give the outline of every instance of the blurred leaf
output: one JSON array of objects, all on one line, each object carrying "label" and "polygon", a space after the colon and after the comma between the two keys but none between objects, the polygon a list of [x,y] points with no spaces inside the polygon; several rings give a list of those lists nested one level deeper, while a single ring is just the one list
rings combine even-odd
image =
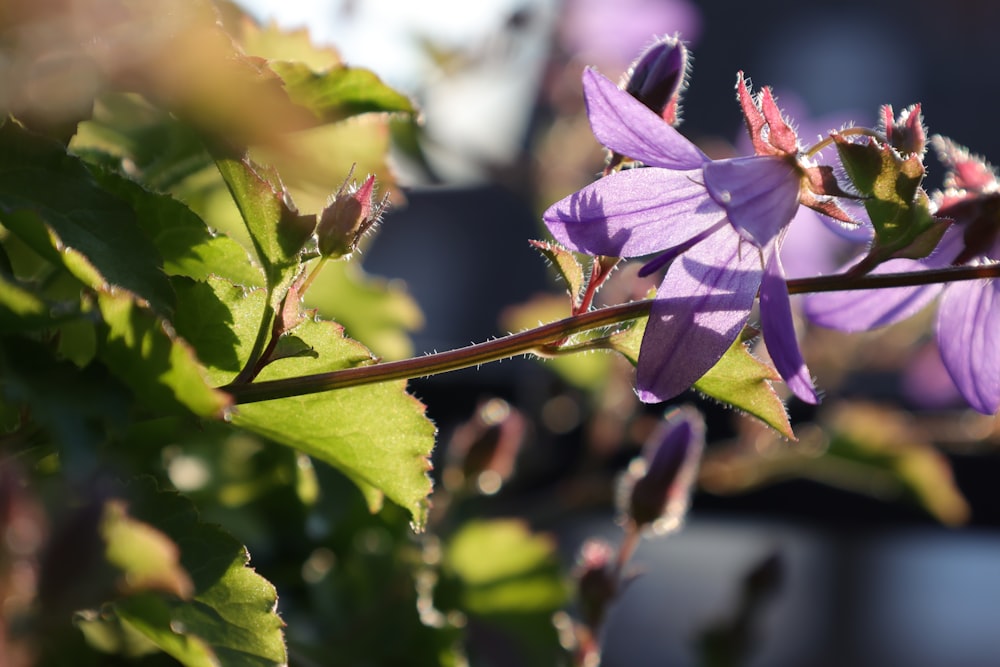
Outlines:
[{"label": "blurred leaf", "polygon": [[305,296],[305,305],[317,308],[320,313],[344,326],[351,337],[362,342],[381,358],[390,360],[406,358],[412,354],[412,345],[408,332],[415,331],[423,325],[423,316],[418,305],[400,282],[387,280],[367,274],[356,261],[333,261],[327,263]]},{"label": "blurred leaf", "polygon": [[57,359],[49,346],[22,337],[0,337],[0,389],[6,404],[28,409],[33,423],[57,440],[62,466],[71,479],[84,479],[93,472],[98,449],[125,423],[132,402],[128,390],[102,366],[95,363],[81,370],[68,360]]},{"label": "blurred leaf", "polygon": [[532,240],[528,242],[545,257],[553,266],[566,283],[570,295],[574,305],[578,303],[584,282],[584,274],[582,266],[573,254],[568,250],[556,244],[540,241]]},{"label": "blurred leaf", "polygon": [[824,479],[832,481],[843,478],[849,487],[850,468],[856,465],[868,470],[857,479],[865,486],[864,475],[881,479],[881,484],[872,479],[867,482],[873,490],[886,483],[917,503],[943,523],[954,525],[966,522],[969,517],[969,507],[956,485],[949,462],[912,423],[906,413],[874,405],[843,403],[823,415],[822,422],[831,435],[828,453],[817,461],[816,472]]},{"label": "blurred leaf", "polygon": [[415,109],[408,97],[396,91],[382,82],[377,75],[369,70],[338,65],[318,73],[304,63],[296,62],[272,61],[268,64],[281,78],[292,101],[297,104],[312,111],[321,122],[335,122],[360,114],[376,112],[390,112],[415,113]]},{"label": "blurred leaf", "polygon": [[[771,366],[755,358],[747,348],[746,342],[757,335],[756,331],[747,326],[717,363],[704,376],[694,383],[693,388],[704,394],[757,418],[789,439],[795,440],[795,435],[789,422],[785,406],[773,389],[771,382],[781,378]],[[636,320],[627,328],[611,336],[609,340],[611,347],[626,356],[633,364],[637,364],[642,337],[648,317]]]},{"label": "blurred leaf", "polygon": [[136,480],[127,487],[130,514],[162,531],[180,547],[181,565],[190,575],[194,585],[193,599],[188,600],[152,593],[132,596],[116,601],[112,607],[121,620],[148,638],[184,665],[220,665],[224,667],[260,667],[286,664],[287,659],[282,631],[283,624],[275,611],[277,597],[273,586],[247,566],[250,557],[242,545],[218,528],[201,522],[193,505],[177,493],[157,492],[152,480]]},{"label": "blurred leaf", "polygon": [[122,200],[105,190],[79,159],[68,155],[60,145],[29,133],[9,120],[0,127],[0,221],[39,254],[55,264],[63,266],[88,287],[103,290],[108,283],[125,288],[149,302],[156,311],[167,316],[173,310],[174,296],[162,268],[162,262],[153,244],[138,226],[134,211]]},{"label": "blurred leaf", "polygon": [[[568,382],[575,386],[585,390],[593,391],[605,385],[614,358],[604,350],[600,350],[595,353],[579,353],[556,356],[545,360],[546,366],[552,369]],[[570,306],[564,295],[540,294],[523,303],[504,309],[500,319],[502,327],[508,331],[523,331],[570,316]]]},{"label": "blurred leaf", "polygon": [[[561,650],[551,616],[566,603],[568,591],[561,574],[554,543],[551,539],[531,533],[525,524],[516,520],[493,520],[489,521],[470,521],[464,524],[450,540],[446,548],[443,564],[444,573],[451,577],[457,597],[454,601],[442,600],[443,605],[453,602],[462,612],[511,638],[518,650],[510,655],[519,665],[549,665],[558,663]],[[449,582],[445,582],[445,595]]]},{"label": "blurred leaf", "polygon": [[105,556],[108,562],[121,572],[119,580],[119,593],[130,594],[153,590],[171,594],[180,598],[189,598],[193,592],[193,585],[186,571],[180,566],[178,548],[167,536],[152,526],[129,516],[126,504],[120,500],[109,500],[105,505],[99,528],[106,545]]},{"label": "blurred leaf", "polygon": [[[373,512],[380,508],[383,494],[410,512],[415,527],[422,528],[426,520],[428,496],[431,490],[429,457],[434,445],[435,427],[424,414],[424,406],[405,392],[405,382],[394,381],[239,406],[232,417],[234,423],[283,444],[294,447],[337,468],[362,489]],[[342,328],[331,322],[307,320],[291,331],[317,352],[319,358],[293,357],[278,360],[266,366],[258,379],[263,381],[336,370],[371,362],[370,354],[358,343],[343,336]]]},{"label": "blurred leaf", "polygon": [[292,61],[303,63],[315,71],[322,71],[341,64],[341,58],[335,49],[313,43],[307,29],[287,30],[279,28],[273,21],[262,27],[247,16],[239,21],[237,36],[245,51],[250,54],[271,60]]},{"label": "blurred leaf", "polygon": [[147,308],[138,303],[132,295],[121,292],[103,292],[98,295],[98,305],[107,328],[106,338],[100,342],[98,356],[113,372],[134,390],[147,406],[161,413],[188,410],[200,416],[219,417],[231,401],[228,395],[215,389],[208,383],[205,372],[189,345],[174,334],[172,328]]},{"label": "blurred leaf", "polygon": [[72,318],[79,317],[79,306],[74,303],[51,303],[34,293],[0,275],[0,333],[21,333],[46,328]]},{"label": "blurred leaf", "polygon": [[909,414],[883,406],[842,402],[821,414],[820,427],[799,427],[800,442],[794,445],[757,439],[752,447],[740,446],[710,450],[702,466],[700,481],[712,493],[737,493],[788,478],[803,477],[884,500],[907,500],[919,505],[942,522],[952,526],[963,523],[969,519],[969,507],[956,485],[948,461],[926,438],[923,432],[910,422]]}]

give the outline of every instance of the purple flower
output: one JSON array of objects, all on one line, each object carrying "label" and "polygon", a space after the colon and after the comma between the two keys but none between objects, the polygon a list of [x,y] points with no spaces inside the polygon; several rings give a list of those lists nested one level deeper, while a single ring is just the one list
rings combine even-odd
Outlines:
[{"label": "purple flower", "polygon": [[[808,318],[819,325],[844,331],[861,331],[894,323],[915,314],[940,294],[941,298],[936,323],[936,338],[944,366],[965,400],[975,409],[985,414],[994,414],[1000,407],[1000,341],[995,334],[1000,324],[1000,282],[993,280],[975,280],[895,289],[815,294],[807,297],[805,310]],[[945,180],[945,190],[935,197],[936,216],[953,220],[934,253],[921,260],[895,259],[879,265],[872,273],[885,273],[942,268],[951,265],[973,265],[1000,261],[1000,179],[989,164],[943,137],[933,137],[932,142],[948,171]]]},{"label": "purple flower", "polygon": [[549,208],[543,217],[554,238],[573,250],[595,255],[634,257],[660,253],[639,272],[645,276],[669,264],[652,306],[638,361],[637,393],[644,402],[666,401],[688,388],[721,358],[745,325],[759,291],[763,334],[776,368],[798,398],[813,404],[819,401],[796,340],[784,274],[778,252],[783,235],[801,203],[845,221],[851,221],[826,193],[832,188],[830,169],[803,165],[795,133],[783,118],[768,88],[752,99],[741,73],[736,87],[756,155],[713,161],[655,113],[591,68],[582,76],[589,118],[595,137],[610,150],[642,162],[647,167],[621,171],[602,178]]}]

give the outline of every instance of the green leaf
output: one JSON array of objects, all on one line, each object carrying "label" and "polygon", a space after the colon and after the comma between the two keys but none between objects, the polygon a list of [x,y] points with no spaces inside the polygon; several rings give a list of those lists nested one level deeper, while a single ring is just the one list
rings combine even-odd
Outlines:
[{"label": "green leaf", "polygon": [[310,110],[322,122],[335,122],[360,114],[376,112],[399,112],[412,114],[416,111],[409,98],[393,89],[381,81],[377,75],[369,70],[338,65],[318,73],[302,62],[272,61],[268,64],[283,80],[290,99],[296,104]]},{"label": "green leaf", "polygon": [[49,327],[78,316],[80,309],[76,303],[51,303],[34,293],[0,275],[0,333],[26,332]]},{"label": "green leaf", "polygon": [[176,330],[196,351],[199,359],[204,366],[207,380],[216,387],[232,381],[245,364],[253,348],[259,325],[267,304],[266,290],[245,287],[214,276],[201,283],[181,278],[174,281],[178,299],[178,307],[173,323]]},{"label": "green leaf", "polygon": [[121,573],[118,586],[120,593],[131,594],[152,590],[161,591],[182,598],[189,598],[193,592],[193,585],[187,573],[180,564],[178,547],[164,534],[149,524],[136,520],[128,514],[127,504],[120,500],[110,500],[105,503],[99,529],[105,544],[105,559]]},{"label": "green leaf", "polygon": [[112,607],[122,621],[141,633],[173,657],[188,666],[217,665],[224,667],[261,667],[286,664],[287,659],[282,632],[283,623],[275,611],[277,597],[274,587],[248,567],[249,557],[245,548],[219,528],[201,522],[193,505],[177,493],[158,492],[151,480],[138,480],[128,486],[128,502],[131,515],[163,532],[180,548],[180,564],[189,574],[194,585],[192,599],[184,600],[162,595],[146,594],[131,596],[115,602]]},{"label": "green leaf", "polygon": [[220,276],[236,284],[250,287],[263,285],[263,276],[259,268],[252,264],[244,247],[227,236],[215,234],[198,215],[185,205],[172,197],[147,190],[138,184],[110,171],[97,167],[91,167],[92,174],[102,187],[128,202],[136,214],[138,225],[152,241],[163,260],[163,269],[169,276],[186,276],[203,282],[211,276]]},{"label": "green leaf", "polygon": [[554,541],[547,537],[533,534],[523,522],[514,520],[467,521],[447,543],[442,568],[443,580],[435,600],[443,609],[456,608],[485,625],[505,639],[511,639],[519,648],[520,664],[544,666],[562,663],[562,652],[551,616],[566,603],[568,591],[560,569]]},{"label": "green leaf", "polygon": [[255,165],[248,158],[238,159],[220,157],[216,162],[246,225],[261,264],[264,268],[268,286],[275,309],[284,295],[284,290],[298,272],[304,247],[315,229],[316,216],[299,216],[276,172]]},{"label": "green leaf", "polygon": [[213,388],[208,382],[204,370],[188,344],[174,333],[171,327],[153,312],[139,303],[128,293],[111,291],[98,294],[98,306],[107,329],[105,339],[100,342],[98,354],[100,359],[121,379],[128,385],[147,406],[159,412],[173,413],[188,410],[200,416],[213,417],[220,416],[232,401],[227,394]]},{"label": "green leaf", "polygon": [[[715,365],[704,376],[694,383],[693,387],[700,392],[757,418],[786,437],[796,439],[783,403],[774,391],[771,382],[781,378],[772,367],[755,358],[747,348],[746,342],[756,336],[757,332],[747,327]],[[638,363],[638,356],[642,338],[648,317],[636,319],[630,327],[612,335],[609,341],[611,347],[627,357],[634,365]]]},{"label": "green leaf", "polygon": [[578,304],[584,282],[584,274],[582,266],[573,254],[568,250],[556,244],[532,240],[528,242],[537,250],[551,263],[558,273],[565,281],[574,305]]},{"label": "green leaf", "polygon": [[948,225],[946,221],[935,218],[931,212],[929,198],[920,186],[925,174],[925,168],[919,156],[911,154],[904,158],[889,146],[871,140],[867,142],[852,142],[834,133],[834,139],[843,165],[852,183],[863,197],[863,202],[875,230],[875,239],[872,249],[861,265],[867,269],[894,257],[923,258],[933,251]]},{"label": "green leaf", "polygon": [[[410,512],[415,527],[421,528],[426,521],[428,496],[431,490],[429,457],[434,445],[435,427],[424,414],[424,406],[405,392],[405,382],[395,381],[239,406],[233,413],[233,423],[280,443],[291,446],[338,469],[358,485],[364,493],[373,512],[380,508],[383,495]],[[264,368],[259,380],[281,379],[346,368],[371,361],[370,353],[357,342],[344,338],[341,327],[331,322],[306,320],[291,332],[315,350],[319,358],[293,357],[277,360]]]},{"label": "green leaf", "polygon": [[104,189],[94,178],[82,161],[67,154],[61,145],[31,134],[9,120],[0,127],[0,222],[46,259],[65,268],[88,287],[103,290],[108,284],[124,288],[144,299],[159,313],[169,316],[174,304],[174,296],[162,268],[162,261],[153,244],[137,224],[135,213],[128,204]]}]

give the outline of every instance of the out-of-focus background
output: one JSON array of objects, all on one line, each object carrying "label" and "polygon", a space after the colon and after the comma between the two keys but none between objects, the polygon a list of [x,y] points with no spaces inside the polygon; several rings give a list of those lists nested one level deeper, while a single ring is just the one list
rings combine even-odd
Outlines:
[{"label": "out-of-focus background", "polygon": [[[900,109],[920,101],[929,129],[1000,161],[995,91],[1000,89],[1000,55],[994,45],[1000,5],[986,0],[860,2],[695,2],[691,0],[424,0],[240,0],[260,20],[307,28],[315,41],[335,46],[347,63],[371,68],[387,82],[415,98],[423,112],[422,123],[396,139],[397,203],[361,257],[365,271],[404,283],[423,311],[425,325],[412,336],[415,354],[464,346],[519,328],[531,314],[523,305],[558,290],[547,267],[526,240],[546,237],[539,216],[544,207],[589,182],[602,168],[603,153],[587,130],[578,77],[587,64],[616,79],[655,35],[679,33],[694,53],[693,77],[683,99],[683,132],[713,155],[737,151],[742,130],[733,88],[738,70],[773,89],[808,141],[849,121],[871,126],[882,103]],[[696,649],[719,635],[748,641],[747,664],[772,666],[895,665],[994,665],[1000,650],[994,619],[1000,607],[1000,463],[994,419],[966,411],[937,371],[925,319],[893,333],[844,338],[810,331],[805,350],[822,387],[851,406],[827,415],[791,403],[794,424],[807,424],[802,446],[828,446],[808,439],[813,419],[871,440],[894,428],[914,450],[874,449],[837,467],[811,467],[766,438],[757,439],[756,464],[737,449],[707,465],[687,526],[677,536],[643,542],[634,561],[643,573],[612,610],[605,627],[605,665],[695,665]],[[411,383],[441,429],[441,458],[452,434],[483,400],[498,397],[526,412],[536,428],[531,451],[520,453],[518,473],[489,511],[527,517],[534,527],[555,532],[568,562],[586,537],[598,534],[616,540],[611,499],[600,483],[634,454],[587,419],[597,411],[610,424],[617,413],[635,409],[627,382],[595,404],[592,393],[536,361],[520,359]],[[759,607],[748,601],[743,576],[772,554],[778,554],[780,582]],[[705,402],[710,434],[720,442],[753,440],[732,414]],[[920,477],[917,467],[938,465],[931,452],[943,451],[947,469]],[[928,187],[940,184],[941,167],[931,160]],[[637,296],[609,286],[610,299]]]}]

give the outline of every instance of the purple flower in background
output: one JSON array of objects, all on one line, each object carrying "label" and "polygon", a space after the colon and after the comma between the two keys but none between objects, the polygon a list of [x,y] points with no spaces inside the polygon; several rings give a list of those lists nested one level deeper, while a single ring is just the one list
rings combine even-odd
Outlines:
[{"label": "purple flower in background", "polygon": [[[963,397],[975,410],[992,415],[1000,408],[1000,339],[996,334],[1000,326],[1000,282],[993,280],[976,280],[892,289],[815,294],[807,298],[805,311],[810,320],[822,326],[849,332],[866,330],[894,323],[915,314],[940,294],[941,298],[936,323],[936,337],[943,364]],[[988,163],[947,139],[937,136],[931,140],[942,162],[946,167],[945,190],[935,197],[936,216],[953,220],[934,253],[922,260],[896,259],[880,264],[872,273],[887,273],[942,268],[951,265],[974,265],[1000,261],[1000,182],[995,171]]]},{"label": "purple flower in background", "polygon": [[604,0],[569,0],[562,14],[560,36],[563,46],[580,61],[599,64],[608,71],[623,71],[634,58],[636,44],[642,44],[653,34],[681,33],[691,42],[696,42],[701,31],[701,14],[696,5],[687,0],[618,0],[611,2]]},{"label": "purple flower in background", "polygon": [[850,223],[850,219],[826,193],[839,194],[829,168],[803,165],[796,135],[783,117],[767,87],[753,100],[741,73],[736,88],[756,155],[713,161],[656,114],[593,69],[584,72],[584,92],[594,137],[613,151],[645,163],[646,167],[612,173],[550,207],[543,217],[554,237],[571,249],[588,254],[631,257],[660,253],[640,270],[643,276],[669,265],[652,306],[638,361],[637,394],[646,403],[668,400],[688,388],[721,358],[745,325],[759,290],[763,335],[776,368],[798,398],[813,404],[819,401],[795,337],[788,294],[778,250],[782,237],[801,203]]}]

